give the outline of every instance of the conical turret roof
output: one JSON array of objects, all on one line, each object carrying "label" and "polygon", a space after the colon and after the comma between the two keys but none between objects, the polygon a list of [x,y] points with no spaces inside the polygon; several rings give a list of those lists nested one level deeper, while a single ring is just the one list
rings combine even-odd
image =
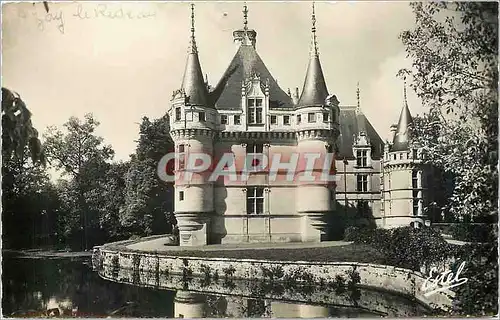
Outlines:
[{"label": "conical turret roof", "polygon": [[189,49],[183,79],[181,86],[185,93],[189,104],[194,105],[198,105],[209,106],[208,91],[206,83],[205,83],[199,60],[197,47],[196,45],[194,29],[194,5],[192,5],[191,24],[192,22],[191,31],[191,36]]},{"label": "conical turret roof", "polygon": [[409,150],[410,141],[412,137],[411,132],[411,125],[413,121],[407,102],[406,95],[406,85],[405,83],[404,92],[404,101],[403,105],[397,126],[396,132],[394,136],[393,144],[390,151],[402,151]]},{"label": "conical turret roof", "polygon": [[310,57],[302,92],[298,102],[298,106],[303,106],[324,105],[328,94],[328,92],[321,65],[317,46],[316,35],[314,3],[313,2],[312,25],[312,44]]}]

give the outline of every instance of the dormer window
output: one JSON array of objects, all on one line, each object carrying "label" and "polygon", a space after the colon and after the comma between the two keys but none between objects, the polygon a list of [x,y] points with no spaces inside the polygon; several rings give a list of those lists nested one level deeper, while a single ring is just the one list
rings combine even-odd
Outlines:
[{"label": "dormer window", "polygon": [[201,122],[205,122],[206,120],[205,112],[200,112],[198,113],[199,117],[199,121]]},{"label": "dormer window", "polygon": [[248,123],[251,124],[261,124],[263,123],[262,112],[263,112],[262,107],[262,99],[248,99]]},{"label": "dormer window", "polygon": [[313,123],[316,122],[316,114],[314,113],[308,113],[308,121],[309,123]]},{"label": "dormer window", "polygon": [[271,115],[270,122],[271,120],[271,124],[277,124],[277,116],[275,115]]},{"label": "dormer window", "polygon": [[227,122],[228,118],[227,115],[221,115],[221,119],[220,120],[221,124],[227,124],[228,120]]},{"label": "dormer window", "polygon": [[176,121],[180,121],[181,119],[181,109],[182,108],[179,107],[175,108],[175,119]]},{"label": "dormer window", "polygon": [[239,125],[241,124],[241,120],[240,115],[234,115],[234,123],[235,125]]},{"label": "dormer window", "polygon": [[367,167],[367,150],[357,150],[356,155],[356,165],[359,167]]},{"label": "dormer window", "polygon": [[323,122],[328,122],[329,120],[329,113],[323,113]]}]

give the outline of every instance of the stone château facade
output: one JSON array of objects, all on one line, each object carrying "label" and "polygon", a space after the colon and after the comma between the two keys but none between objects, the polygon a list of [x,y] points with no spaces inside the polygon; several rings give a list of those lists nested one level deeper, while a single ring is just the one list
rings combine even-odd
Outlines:
[{"label": "stone ch\u00e2teau facade", "polygon": [[[423,222],[423,184],[421,167],[417,152],[409,149],[411,115],[405,102],[395,133],[393,142],[385,144],[361,110],[358,91],[358,106],[340,106],[336,96],[327,90],[317,47],[314,6],[312,17],[312,48],[302,91],[286,92],[280,88],[256,51],[256,32],[247,27],[247,10],[245,4],[243,29],[232,32],[238,50],[219,83],[212,89],[204,79],[196,47],[193,8],[190,46],[184,75],[180,89],[174,92],[168,112],[172,137],[177,155],[182,160],[187,154],[204,153],[217,157],[228,152],[238,158],[250,153],[280,153],[286,157],[294,153],[312,152],[335,155],[336,183],[324,184],[309,184],[269,179],[269,171],[252,172],[245,183],[228,181],[209,181],[206,176],[194,173],[197,182],[175,181],[175,213],[178,223],[181,245],[201,245],[217,243],[315,241],[323,241],[337,228],[346,225],[346,220],[359,220],[382,227],[407,225],[417,220]],[[176,165],[176,172],[186,171],[182,161]]]}]

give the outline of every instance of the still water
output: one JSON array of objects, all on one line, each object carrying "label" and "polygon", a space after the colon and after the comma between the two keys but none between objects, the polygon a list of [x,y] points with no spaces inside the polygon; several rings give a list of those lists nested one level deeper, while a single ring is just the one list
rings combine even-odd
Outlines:
[{"label": "still water", "polygon": [[[2,308],[4,317],[40,317],[53,316],[76,317],[159,317],[175,318],[226,317],[285,317],[289,318],[302,317],[369,317],[392,316],[371,310],[350,306],[330,305],[323,303],[269,299],[231,295],[212,294],[208,292],[194,292],[188,288],[173,290],[150,288],[124,283],[119,283],[103,279],[92,268],[90,258],[31,258],[4,254],[2,281],[3,285]],[[422,315],[424,311],[413,302],[400,300],[402,298],[396,298],[396,306],[411,306],[415,315]]]}]

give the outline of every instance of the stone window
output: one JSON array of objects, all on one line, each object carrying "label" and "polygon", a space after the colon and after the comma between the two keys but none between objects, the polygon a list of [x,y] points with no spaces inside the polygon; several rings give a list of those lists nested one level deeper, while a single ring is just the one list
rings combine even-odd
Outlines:
[{"label": "stone window", "polygon": [[247,189],[247,214],[263,214],[264,210],[264,188],[260,187],[251,187]]},{"label": "stone window", "polygon": [[179,191],[179,201],[183,201],[184,199],[184,191]]},{"label": "stone window", "polygon": [[316,114],[314,113],[308,113],[308,121],[309,123],[313,123],[316,122]]},{"label": "stone window", "polygon": [[236,125],[240,125],[241,123],[241,119],[240,115],[234,115],[234,124]]},{"label": "stone window", "polygon": [[271,115],[271,121],[270,119],[271,123],[272,124],[277,124],[277,116],[275,115]]},{"label": "stone window", "polygon": [[368,176],[364,174],[359,174],[361,175],[357,175],[357,191],[362,192],[367,192],[368,190]]},{"label": "stone window", "polygon": [[185,161],[185,146],[184,144],[180,144],[178,148],[178,170],[180,170],[184,169]]},{"label": "stone window", "polygon": [[180,121],[181,119],[181,109],[182,108],[179,107],[175,108],[175,119],[176,121]]},{"label": "stone window", "polygon": [[416,216],[418,215],[419,211],[419,203],[418,205],[419,201],[418,198],[414,198],[413,201],[413,215]]},{"label": "stone window", "polygon": [[228,119],[227,115],[221,115],[221,124],[227,124],[228,120]]},{"label": "stone window", "polygon": [[412,188],[417,189],[418,187],[418,172],[416,171],[412,171]]},{"label": "stone window", "polygon": [[251,124],[262,124],[263,122],[262,114],[263,110],[262,105],[262,99],[248,99],[248,123]]},{"label": "stone window", "polygon": [[297,115],[297,124],[300,124],[301,122],[301,115]]},{"label": "stone window", "polygon": [[329,120],[329,113],[323,113],[323,122],[328,122]]},{"label": "stone window", "polygon": [[356,165],[359,167],[367,167],[367,150],[357,150],[356,153]]},{"label": "stone window", "polygon": [[205,112],[198,112],[199,120],[201,122],[205,122],[206,120]]},{"label": "stone window", "polygon": [[246,150],[247,154],[251,153],[255,153],[262,154],[263,152],[263,144],[247,144],[246,146]]},{"label": "stone window", "polygon": [[286,115],[283,117],[284,126],[285,125],[290,125],[290,116]]}]

